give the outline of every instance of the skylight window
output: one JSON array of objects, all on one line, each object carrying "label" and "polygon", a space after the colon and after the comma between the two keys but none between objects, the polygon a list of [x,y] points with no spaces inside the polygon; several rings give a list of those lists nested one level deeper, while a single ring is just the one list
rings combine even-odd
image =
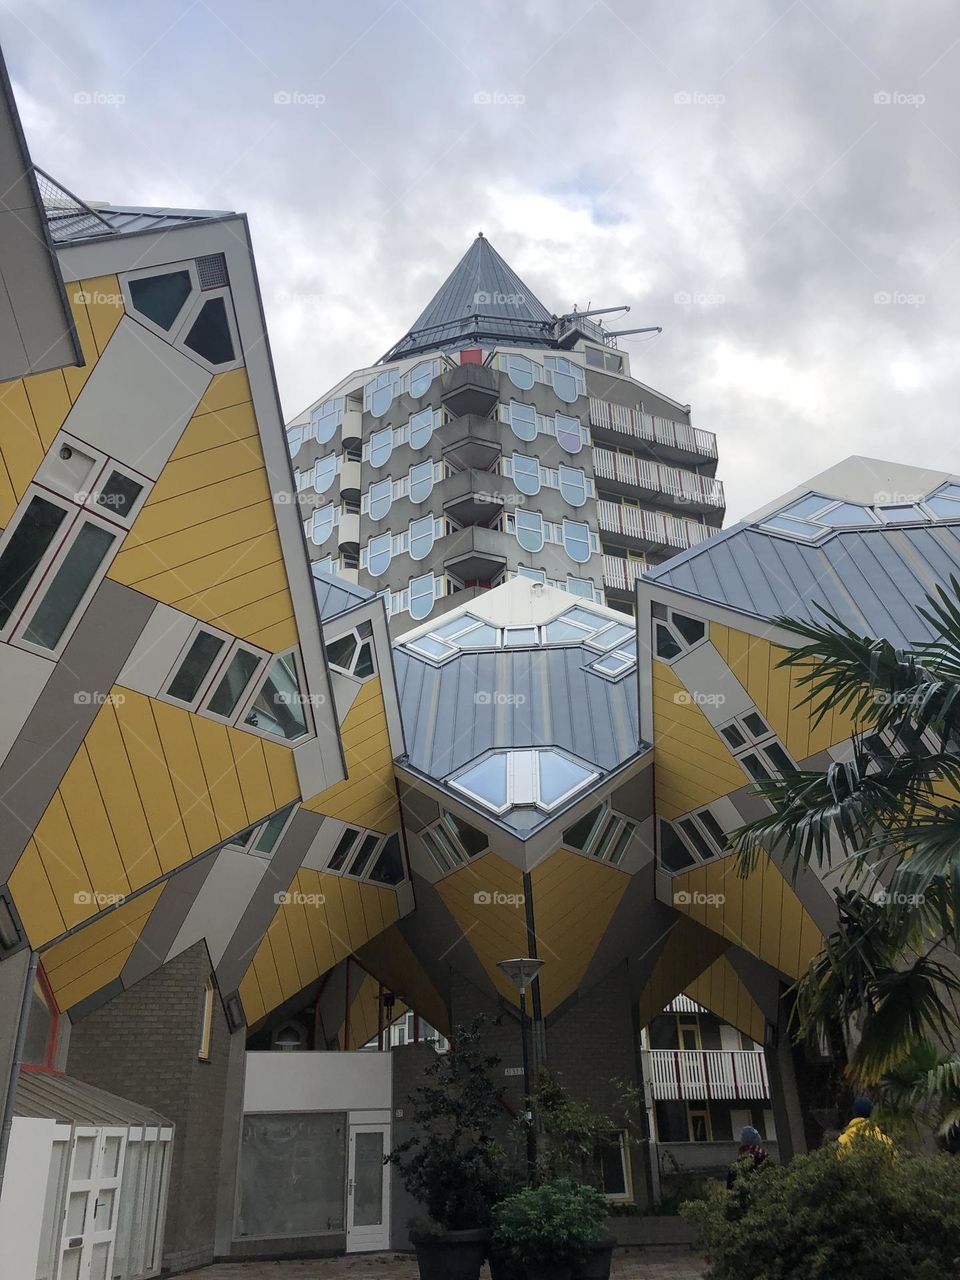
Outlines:
[{"label": "skylight window", "polygon": [[536,750],[507,750],[495,751],[450,779],[450,785],[498,815],[513,807],[534,807],[549,813],[600,775],[594,770],[555,749]]}]

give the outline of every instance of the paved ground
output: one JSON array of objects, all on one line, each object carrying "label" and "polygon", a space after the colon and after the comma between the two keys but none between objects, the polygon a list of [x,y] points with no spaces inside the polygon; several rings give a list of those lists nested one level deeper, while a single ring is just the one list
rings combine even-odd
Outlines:
[{"label": "paved ground", "polygon": [[[334,1259],[300,1262],[259,1262],[218,1264],[183,1275],[179,1280],[417,1280],[418,1272],[415,1260],[408,1255],[377,1254]],[[701,1280],[705,1273],[705,1262],[689,1250],[648,1248],[643,1250],[625,1251],[615,1256],[612,1275],[617,1280]],[[489,1276],[485,1267],[483,1277]]]}]

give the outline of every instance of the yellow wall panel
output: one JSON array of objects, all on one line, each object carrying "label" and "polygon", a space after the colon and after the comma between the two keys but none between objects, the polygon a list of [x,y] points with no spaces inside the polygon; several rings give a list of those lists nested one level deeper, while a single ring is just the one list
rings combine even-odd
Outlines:
[{"label": "yellow wall panel", "polygon": [[26,379],[24,385],[41,443],[47,448],[51,445],[71,408],[71,404],[62,369],[34,375]]},{"label": "yellow wall panel", "polygon": [[65,1011],[118,977],[161,893],[162,886],[157,886],[101,916],[74,935],[43,953],[43,965],[59,1007]]},{"label": "yellow wall panel", "polygon": [[230,743],[230,730],[225,726],[203,716],[193,716],[191,722],[213,810],[223,839],[244,829],[263,814],[248,814],[240,787],[238,774]]},{"label": "yellow wall panel", "polygon": [[[744,879],[736,873],[736,858],[729,856],[673,877],[674,904],[678,910],[729,941],[742,947],[791,978],[797,978],[806,966],[804,956],[814,955],[822,944],[821,935],[795,893],[772,862],[764,856],[750,875]],[[779,900],[779,916],[775,919],[760,918],[765,910],[775,910]],[[798,928],[803,942],[798,952],[796,939]],[[677,895],[686,893],[689,901],[678,900]],[[779,884],[767,884],[774,877]]]},{"label": "yellow wall panel", "polygon": [[61,782],[59,792],[83,861],[93,885],[114,885],[110,892],[126,895],[131,888],[89,757],[85,748],[82,744]]},{"label": "yellow wall panel", "polygon": [[722,955],[685,989],[685,994],[709,1010],[722,1020],[737,1028],[757,1043],[763,1044],[765,1025],[764,1015],[737,974],[726,955]]},{"label": "yellow wall panel", "polygon": [[99,356],[87,308],[79,297],[82,293],[85,285],[85,281],[81,281],[67,287],[68,299],[82,352],[84,365],[67,367],[62,371],[72,403],[76,403],[90,374],[95,366]]},{"label": "yellow wall panel", "polygon": [[687,690],[673,669],[655,660],[653,664],[653,710],[655,737],[655,785],[658,810],[664,818],[673,818],[714,800],[746,784],[746,777],[701,709],[687,698]]},{"label": "yellow wall panel", "polygon": [[214,375],[196,411],[196,417],[226,409],[228,407],[251,402],[251,392],[245,368],[238,369]]},{"label": "yellow wall panel", "polygon": [[358,960],[365,969],[401,998],[406,1006],[412,1009],[432,1026],[445,1035],[450,1033],[449,1014],[445,1003],[430,977],[398,928],[393,925],[368,943],[358,954]]},{"label": "yellow wall panel", "polygon": [[251,402],[241,404],[237,404],[212,412],[205,412],[199,406],[193,420],[201,431],[187,433],[176,446],[171,455],[171,463],[224,445],[257,437],[258,429],[256,417]]},{"label": "yellow wall panel", "polygon": [[60,909],[58,901],[45,870],[34,840],[30,839],[8,880],[8,885],[29,940],[34,948],[65,931],[67,927]]},{"label": "yellow wall panel", "polygon": [[341,735],[348,773],[348,777],[317,796],[306,798],[304,808],[384,833],[395,830],[399,822],[392,754],[380,681],[375,677],[363,684],[341,727]]},{"label": "yellow wall panel", "polygon": [[252,963],[239,985],[238,989],[243,1007],[247,1025],[251,1026],[264,1015],[265,1010],[254,967]]},{"label": "yellow wall panel", "polygon": [[105,275],[86,279],[78,286],[71,286],[75,301],[85,309],[98,354],[102,354],[124,314],[124,304],[117,275]]},{"label": "yellow wall panel", "polygon": [[[215,814],[210,792],[205,777],[203,763],[193,724],[202,718],[184,714],[182,709],[157,699],[152,702],[152,710],[183,823],[191,850],[211,848],[223,838],[222,830]],[[268,804],[262,811],[267,813],[272,806]]]},{"label": "yellow wall panel", "polygon": [[[127,585],[135,586],[167,572],[177,571],[182,581],[190,582],[184,573],[196,562],[196,535],[190,526],[150,541],[137,543],[125,540],[123,550],[122,576],[117,577]],[[205,529],[206,553],[200,563],[219,553],[229,553],[238,546],[242,555],[246,543],[263,536],[268,545],[275,545],[270,539],[277,538],[273,507],[269,501],[263,501],[219,519]]]},{"label": "yellow wall panel", "polygon": [[[465,936],[456,946],[470,946],[483,964],[488,975],[505,998],[516,1004],[518,995],[513,985],[496,967],[498,961],[527,954],[526,916],[522,902],[523,882],[520,870],[493,852],[472,860],[470,864],[437,882],[435,888]],[[496,901],[496,894],[514,898],[516,902]]]},{"label": "yellow wall panel", "polygon": [[0,445],[5,466],[15,497],[19,501],[32,481],[45,452],[26,393],[23,379],[0,385]]},{"label": "yellow wall panel", "polygon": [[168,872],[188,859],[190,855],[189,841],[183,823],[169,769],[166,763],[162,744],[148,697],[125,690],[122,704],[117,706],[117,717],[126,753],[132,769],[159,863],[163,872]]},{"label": "yellow wall panel", "polygon": [[[127,756],[114,704],[107,703],[100,709],[83,742],[94,771],[130,887],[136,889],[161,875],[161,869],[132,767]],[[97,886],[104,891],[113,892],[106,886]]]},{"label": "yellow wall panel", "polygon": [[673,999],[683,991],[727,949],[728,943],[719,936],[699,927],[691,920],[681,917],[670,926],[639,1001],[639,1024],[642,1028],[662,1012]]}]

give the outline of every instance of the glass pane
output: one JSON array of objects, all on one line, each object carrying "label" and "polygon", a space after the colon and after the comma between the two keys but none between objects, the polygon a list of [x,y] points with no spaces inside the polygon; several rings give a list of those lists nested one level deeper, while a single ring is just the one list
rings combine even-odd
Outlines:
[{"label": "glass pane", "polygon": [[703,638],[706,632],[705,623],[674,612],[672,616],[673,624],[687,642],[692,645]]},{"label": "glass pane", "polygon": [[374,835],[366,835],[363,840],[358,851],[347,870],[348,874],[359,877],[363,875],[378,844],[378,837]]},{"label": "glass pane", "polygon": [[497,647],[499,635],[498,628],[486,623],[482,623],[459,636],[457,643],[465,648],[486,648]]},{"label": "glass pane", "polygon": [[370,518],[378,521],[386,515],[392,505],[393,489],[393,482],[389,478],[371,485],[368,494],[368,505]]},{"label": "glass pane", "polygon": [[93,1245],[90,1258],[89,1280],[107,1280],[107,1270],[110,1251],[110,1242],[102,1242]]},{"label": "glass pane", "polygon": [[419,620],[424,618],[431,612],[434,601],[434,578],[431,573],[411,580],[409,584],[409,611],[412,618]]},{"label": "glass pane", "polygon": [[544,751],[539,753],[540,787],[540,803],[548,807],[554,804],[565,795],[585,784],[591,775],[590,771],[554,751]]},{"label": "glass pane", "polygon": [[536,438],[537,432],[536,412],[534,406],[512,401],[510,405],[509,413],[511,429],[518,438],[525,441],[531,441]]},{"label": "glass pane", "polygon": [[448,811],[444,811],[443,815],[445,820],[450,826],[467,856],[473,858],[488,849],[488,840],[486,835]]},{"label": "glass pane", "polygon": [[260,836],[256,842],[255,849],[258,853],[268,854],[272,852],[290,814],[290,806],[274,815],[267,821]]},{"label": "glass pane", "polygon": [[667,628],[661,624],[657,624],[655,629],[656,645],[656,652],[659,657],[666,659],[670,659],[679,655],[682,651],[680,646]]},{"label": "glass pane", "polygon": [[357,678],[366,678],[374,674],[375,669],[374,665],[372,645],[368,640],[361,647],[359,655],[353,673]]},{"label": "glass pane", "polygon": [[720,824],[709,810],[703,810],[697,815],[701,823],[706,829],[708,833],[717,845],[719,849],[723,850],[726,843],[725,835]]},{"label": "glass pane", "polygon": [[756,712],[749,712],[743,718],[743,722],[751,735],[756,738],[762,736],[768,732],[767,726],[761,717]]},{"label": "glass pane", "polygon": [[204,304],[185,341],[185,345],[212,364],[221,364],[234,360],[234,349],[227,318],[226,305],[223,297],[211,298]]},{"label": "glass pane", "polygon": [[97,1231],[109,1231],[113,1224],[113,1214],[116,1191],[112,1188],[101,1188],[96,1196],[93,1225],[93,1229]]},{"label": "glass pane", "polygon": [[327,868],[332,871],[339,871],[343,866],[359,833],[355,829],[349,828],[342,833]]},{"label": "glass pane", "polygon": [[519,544],[526,550],[533,553],[541,551],[544,541],[544,535],[542,518],[539,513],[517,511],[516,516],[516,537]]},{"label": "glass pane", "polygon": [[412,416],[409,421],[410,433],[410,446],[415,449],[419,449],[425,446],[431,438],[435,424],[434,411],[430,408]]},{"label": "glass pane", "polygon": [[762,781],[770,778],[770,773],[755,754],[749,753],[741,757],[742,762],[748,772],[755,781]]},{"label": "glass pane", "polygon": [[194,639],[184,660],[169,686],[167,690],[168,695],[186,702],[192,702],[225,643],[224,639],[202,630]]},{"label": "glass pane", "polygon": [[571,641],[578,642],[587,640],[589,634],[584,628],[577,625],[566,616],[553,620],[545,626],[545,637],[548,641],[556,643]]},{"label": "glass pane", "polygon": [[115,1274],[122,1276],[134,1276],[142,1269],[136,1257],[138,1250],[134,1248],[130,1257],[134,1236],[134,1220],[139,1220],[140,1176],[145,1145],[142,1141],[127,1144],[120,1195],[114,1262]]},{"label": "glass pane", "polygon": [[557,414],[555,418],[555,431],[558,442],[568,453],[577,453],[581,450],[582,442],[581,424],[579,419]]},{"label": "glass pane", "polygon": [[112,471],[96,497],[97,504],[108,510],[119,520],[127,520],[144,486],[122,472]]},{"label": "glass pane", "polygon": [[690,843],[698,854],[704,860],[708,860],[715,856],[716,851],[710,845],[691,819],[683,819],[678,824]]},{"label": "glass pane", "polygon": [[831,526],[869,525],[874,523],[867,508],[856,504],[848,503],[843,503],[821,517],[823,522]]},{"label": "glass pane", "polygon": [[184,270],[130,281],[130,295],[134,308],[164,330],[170,330],[191,292],[190,273]]},{"label": "glass pane", "polygon": [[369,879],[389,885],[399,884],[404,879],[405,873],[398,835],[392,834],[384,845],[370,873]]},{"label": "glass pane", "polygon": [[617,623],[595,636],[592,641],[598,646],[606,650],[618,647],[625,641],[633,637],[634,629],[626,625]]},{"label": "glass pane", "polygon": [[823,495],[813,494],[800,499],[783,510],[785,514],[801,519],[807,519],[819,512],[830,503],[830,499]]},{"label": "glass pane", "polygon": [[393,449],[393,431],[391,427],[382,431],[372,434],[370,438],[370,464],[374,467],[381,467],[388,459]]},{"label": "glass pane", "polygon": [[61,1247],[63,1206],[61,1198],[69,1146],[68,1141],[58,1141],[53,1144],[44,1201],[43,1215],[40,1233],[40,1246],[35,1280],[52,1280],[56,1276]]},{"label": "glass pane", "polygon": [[582,852],[587,846],[602,810],[602,806],[592,809],[563,833],[563,842],[565,846]]},{"label": "glass pane", "polygon": [[303,736],[307,731],[304,701],[300,689],[295,660],[292,654],[278,656],[273,662],[270,672],[244,723],[288,740]]},{"label": "glass pane", "polygon": [[409,496],[411,501],[420,504],[431,494],[434,483],[434,464],[431,460],[411,467],[409,474]]},{"label": "glass pane", "polygon": [[491,807],[499,809],[506,805],[507,797],[507,761],[504,753],[498,753],[474,766],[463,774],[455,781],[455,785],[467,791]]},{"label": "glass pane", "polygon": [[330,662],[346,671],[350,671],[352,662],[358,646],[358,639],[355,633],[351,632],[332,641],[327,644],[327,655]]},{"label": "glass pane", "polygon": [[827,532],[826,526],[807,523],[784,515],[778,515],[765,520],[762,527],[791,534],[809,540],[818,537],[822,534]]},{"label": "glass pane", "polygon": [[84,1235],[87,1213],[88,1191],[74,1191],[69,1194],[65,1219],[65,1234],[70,1237]]},{"label": "glass pane", "polygon": [[535,646],[538,642],[538,632],[537,627],[519,627],[510,629],[504,631],[503,642],[505,647],[516,647]]},{"label": "glass pane", "polygon": [[564,520],[562,524],[563,544],[568,555],[577,563],[585,563],[590,557],[590,550],[589,527],[585,524]]},{"label": "glass pane", "polygon": [[66,509],[35,496],[30,502],[0,557],[0,626],[6,625],[17,603],[66,516]]},{"label": "glass pane", "polygon": [[937,517],[943,519],[960,519],[960,502],[953,501],[942,495],[937,496],[927,500],[926,504]]},{"label": "glass pane", "polygon": [[389,532],[370,539],[368,546],[367,569],[371,576],[378,576],[384,572],[389,565],[392,555],[392,536]]},{"label": "glass pane", "polygon": [[540,473],[538,460],[521,454],[514,453],[512,459],[512,474],[516,488],[521,492],[529,496],[535,496],[540,491]]},{"label": "glass pane", "polygon": [[304,1113],[250,1114],[244,1117],[240,1161],[240,1201],[237,1226],[239,1237],[302,1236],[344,1231],[345,1141],[346,1116],[341,1113]]},{"label": "glass pane", "polygon": [[434,542],[435,534],[435,518],[431,515],[411,522],[409,533],[409,553],[412,559],[420,560],[429,554]]},{"label": "glass pane", "polygon": [[586,500],[586,481],[584,473],[576,469],[567,467],[561,464],[558,469],[560,491],[565,500],[576,507],[582,506]]},{"label": "glass pane", "polygon": [[660,861],[662,866],[671,872],[678,872],[695,865],[695,859],[686,847],[670,823],[661,820],[659,825],[660,843]]},{"label": "glass pane", "polygon": [[84,524],[71,545],[48,587],[24,634],[25,641],[50,649],[55,648],[78,607],[116,535],[93,524]]},{"label": "glass pane", "polygon": [[101,1176],[108,1179],[117,1177],[120,1169],[120,1160],[123,1148],[123,1139],[118,1136],[108,1136],[105,1140],[100,1169]]},{"label": "glass pane", "polygon": [[382,1132],[357,1132],[354,1136],[354,1182],[353,1227],[378,1225],[383,1219],[383,1180],[384,1176],[383,1153],[384,1145]]},{"label": "glass pane", "polygon": [[213,695],[207,705],[208,709],[215,714],[227,717],[232,715],[260,664],[260,656],[243,649],[238,649],[228,666]]},{"label": "glass pane", "polygon": [[534,376],[532,363],[524,357],[513,355],[508,357],[508,375],[512,383],[519,389],[530,389],[534,382]]},{"label": "glass pane", "polygon": [[878,514],[885,523],[913,523],[925,521],[927,518],[917,506],[911,505],[878,508]]},{"label": "glass pane", "polygon": [[81,1136],[76,1139],[71,1178],[76,1181],[89,1179],[91,1177],[96,1146],[96,1138],[88,1136]]},{"label": "glass pane", "polygon": [[600,1154],[601,1168],[601,1183],[605,1196],[624,1196],[627,1190],[624,1167],[622,1140],[619,1133],[602,1142]]},{"label": "glass pane", "polygon": [[78,1280],[80,1272],[81,1249],[78,1248],[65,1251],[63,1255],[63,1260],[59,1274],[59,1280]]},{"label": "glass pane", "polygon": [[738,748],[746,744],[746,739],[735,725],[729,725],[720,730],[724,737],[732,747]]}]

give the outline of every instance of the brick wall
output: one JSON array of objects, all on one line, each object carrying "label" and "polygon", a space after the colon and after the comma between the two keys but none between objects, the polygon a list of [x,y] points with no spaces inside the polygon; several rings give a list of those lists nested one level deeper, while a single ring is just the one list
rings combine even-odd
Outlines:
[{"label": "brick wall", "polygon": [[199,1060],[204,992],[211,971],[205,945],[200,942],[74,1025],[71,1035],[67,1071],[72,1076],[155,1109],[176,1125],[164,1244],[164,1269],[176,1271],[211,1262],[214,1256],[217,1190],[223,1132],[229,1034],[218,998],[215,1002],[209,1062]]}]

